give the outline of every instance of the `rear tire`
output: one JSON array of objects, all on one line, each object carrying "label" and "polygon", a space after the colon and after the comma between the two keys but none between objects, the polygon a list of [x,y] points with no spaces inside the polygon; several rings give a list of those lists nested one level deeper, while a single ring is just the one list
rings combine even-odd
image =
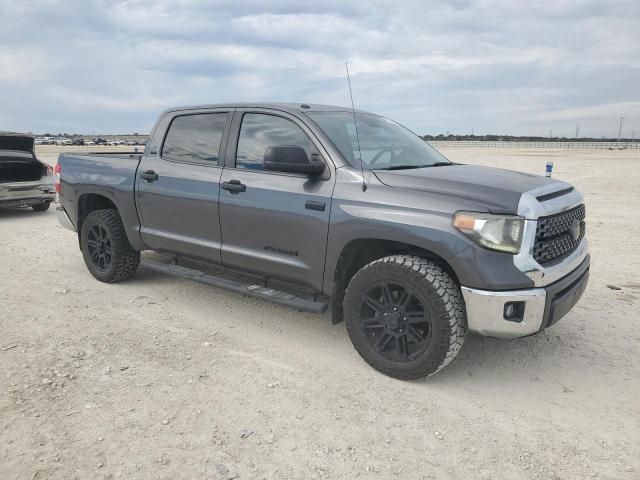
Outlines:
[{"label": "rear tire", "polygon": [[396,255],[377,260],[360,269],[351,280],[345,293],[344,310],[347,330],[354,347],[366,362],[377,370],[389,376],[404,380],[412,380],[435,374],[454,360],[463,345],[467,329],[464,302],[458,283],[443,269],[429,260],[413,256]]},{"label": "rear tire", "polygon": [[104,209],[90,212],[84,220],[82,224],[80,239],[81,248],[86,265],[92,275],[101,282],[112,283],[119,282],[128,279],[136,273],[140,260],[140,253],[133,249],[127,238],[124,226],[118,213],[115,209]]},{"label": "rear tire", "polygon": [[48,210],[50,206],[50,202],[46,202],[40,204],[32,205],[32,209],[35,211],[39,212],[43,212]]}]

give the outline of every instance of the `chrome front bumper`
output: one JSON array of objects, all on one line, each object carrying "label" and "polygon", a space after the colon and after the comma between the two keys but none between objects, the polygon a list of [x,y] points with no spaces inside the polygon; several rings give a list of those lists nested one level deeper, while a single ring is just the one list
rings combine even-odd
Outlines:
[{"label": "chrome front bumper", "polygon": [[[544,288],[538,288],[526,290],[506,291],[499,292],[480,290],[465,287],[461,287],[466,306],[468,330],[479,335],[501,338],[512,338],[530,335],[539,331],[543,322],[546,300],[546,292]],[[524,302],[524,313],[522,321],[517,322],[504,319],[504,312],[505,304],[509,302],[520,302]]]},{"label": "chrome front bumper", "polygon": [[[567,275],[553,284],[540,288],[509,291],[490,291],[461,287],[463,297],[465,301],[468,327],[469,331],[480,335],[501,338],[512,338],[525,336],[537,333],[550,326],[556,322],[572,309],[584,292],[589,278],[590,257],[588,253],[580,265]],[[521,302],[518,307],[522,309],[522,315],[510,320],[505,317],[505,305],[511,302]]]},{"label": "chrome front bumper", "polygon": [[57,218],[60,225],[65,228],[74,232],[76,232],[76,229],[63,207],[57,207],[56,210]]}]

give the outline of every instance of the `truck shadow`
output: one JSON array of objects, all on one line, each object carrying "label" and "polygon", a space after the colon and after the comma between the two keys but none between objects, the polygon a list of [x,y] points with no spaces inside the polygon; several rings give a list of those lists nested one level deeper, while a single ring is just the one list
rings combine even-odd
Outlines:
[{"label": "truck shadow", "polygon": [[38,212],[34,211],[31,207],[6,207],[0,208],[0,222],[7,220],[23,219],[28,220],[41,217],[45,215],[55,215],[55,208],[53,204],[52,204],[48,211],[42,212]]},{"label": "truck shadow", "polygon": [[[530,386],[547,378],[566,389],[561,379],[567,380],[578,377],[591,366],[583,359],[592,355],[596,356],[602,353],[590,352],[590,344],[556,326],[553,331],[545,331],[530,337],[511,339],[498,339],[469,335],[457,359],[436,375],[419,382],[435,386],[453,385],[463,383],[467,385],[471,384],[484,390],[491,385],[516,389],[520,386]],[[570,323],[575,322],[572,314],[563,320]]]},{"label": "truck shadow", "polygon": [[[590,366],[584,361],[576,361],[576,351],[580,352],[581,357],[599,354],[589,351],[590,345],[581,337],[571,333],[571,326],[581,316],[577,311],[563,319],[567,326],[557,325],[548,331],[529,337],[514,339],[497,339],[468,335],[458,358],[452,363],[434,376],[408,383],[409,388],[436,387],[459,387],[466,388],[470,385],[483,390],[492,385],[502,388],[507,385],[511,388],[523,387],[528,389],[543,377],[562,378],[574,376]],[[238,315],[238,322],[245,323],[241,327],[252,328],[259,317],[261,325],[292,333],[294,337],[302,339],[315,339],[313,343],[322,342],[329,357],[336,355],[344,361],[352,363],[350,369],[361,369],[361,374],[378,376],[355,352],[349,340],[344,324],[332,325],[329,313],[321,315],[302,313],[286,307],[274,305],[257,299],[251,299],[252,308],[247,306],[247,297],[241,294],[156,272],[141,267],[134,277],[126,282],[128,288],[134,285],[151,284],[164,287],[178,282],[187,286],[193,296],[190,301],[203,304],[216,302],[218,295],[226,297],[224,301],[232,310],[246,313]],[[246,315],[248,309],[254,309],[260,305],[270,305],[268,314],[266,309],[259,313]],[[181,302],[183,299],[169,297],[169,301]],[[380,374],[382,381],[390,380]]]}]

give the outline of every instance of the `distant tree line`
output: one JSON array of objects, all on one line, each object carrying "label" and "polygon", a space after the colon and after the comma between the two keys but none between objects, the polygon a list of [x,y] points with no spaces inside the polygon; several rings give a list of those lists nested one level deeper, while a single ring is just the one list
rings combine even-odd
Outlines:
[{"label": "distant tree line", "polygon": [[[40,136],[49,137],[95,137],[95,135],[82,134],[74,133],[70,134],[66,133],[61,133],[53,134],[49,133],[45,133]],[[142,135],[136,132],[135,133],[123,134],[117,134],[105,135],[108,136],[140,136]],[[145,135],[147,134],[143,135],[141,136],[147,136]]]},{"label": "distant tree line", "polygon": [[[433,140],[438,141],[489,141],[520,142],[534,142],[538,141],[551,142],[606,142],[617,141],[617,138],[610,138],[602,137],[598,138],[584,137],[577,138],[567,137],[553,137],[531,136],[496,135],[471,135],[449,134],[430,135],[428,134],[421,137],[424,141],[429,141]],[[621,141],[631,141],[631,138],[621,138]]]}]

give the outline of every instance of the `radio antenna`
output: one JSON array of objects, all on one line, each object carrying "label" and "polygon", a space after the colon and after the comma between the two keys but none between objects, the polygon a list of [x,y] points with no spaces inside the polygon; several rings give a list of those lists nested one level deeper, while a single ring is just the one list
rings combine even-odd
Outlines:
[{"label": "radio antenna", "polygon": [[364,163],[362,157],[360,145],[356,114],[355,109],[352,90],[349,71],[348,66],[348,62],[345,62],[346,71],[349,88],[353,116],[355,128],[359,159],[361,165],[362,183],[362,191],[364,192],[368,189],[365,181],[364,168]]}]

